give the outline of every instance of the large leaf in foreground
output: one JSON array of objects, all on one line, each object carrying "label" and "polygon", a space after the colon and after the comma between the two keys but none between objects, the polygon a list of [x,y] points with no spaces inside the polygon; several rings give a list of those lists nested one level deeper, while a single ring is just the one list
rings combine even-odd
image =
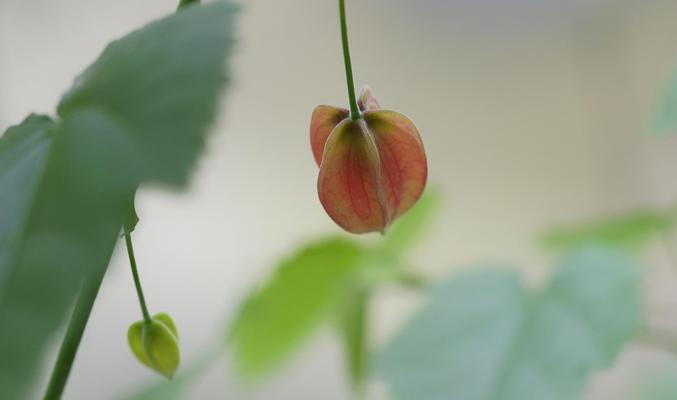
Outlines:
[{"label": "large leaf in foreground", "polygon": [[232,326],[231,339],[237,365],[241,373],[249,377],[254,377],[267,372],[274,367],[298,345],[311,331],[339,302],[347,281],[358,266],[362,258],[363,252],[357,245],[342,239],[333,239],[308,246],[281,263],[268,283],[250,295]]},{"label": "large leaf in foreground", "polygon": [[65,116],[82,107],[92,107],[119,125],[134,143],[135,154],[130,154],[139,165],[142,178],[172,184],[184,184],[192,166],[204,147],[205,133],[211,124],[218,105],[217,101],[227,77],[223,61],[233,44],[233,20],[234,6],[223,1],[205,6],[191,6],[171,16],[150,24],[109,45],[96,62],[77,78],[73,87],[64,97],[58,107],[59,115]]},{"label": "large leaf in foreground", "polygon": [[107,173],[121,166],[111,154],[125,145],[112,134],[111,127],[98,124],[89,124],[85,116],[75,116],[58,127],[43,175],[25,225],[12,248],[4,285],[0,291],[0,345],[0,386],[5,397],[18,400],[26,395],[25,391],[35,373],[39,356],[46,346],[51,335],[60,326],[85,273],[99,273],[107,264],[119,231],[123,199],[134,191],[135,182]]},{"label": "large leaf in foreground", "polygon": [[[31,115],[20,124],[9,128],[0,140],[0,299],[6,308],[7,293],[11,291],[16,279],[14,258],[18,252],[18,245],[28,222],[29,213],[35,200],[37,191],[46,163],[52,139],[53,122],[46,116]],[[20,352],[15,352],[12,346],[17,340],[21,340],[24,336],[33,334],[32,329],[27,332],[13,328],[11,320],[2,317],[5,308],[0,308],[0,354],[3,360],[0,364],[0,386],[4,395],[8,398],[18,398],[17,391],[22,382],[21,378],[28,373],[32,365],[23,358]],[[24,302],[15,304],[29,309],[34,299],[27,297]],[[35,284],[38,288],[51,274],[37,280]],[[20,313],[16,312],[18,318],[25,318]],[[25,295],[31,296],[32,292]]]},{"label": "large leaf in foreground", "polygon": [[386,381],[394,398],[402,400],[454,399],[458,400],[567,400],[578,398],[591,373],[610,365],[624,344],[633,337],[640,325],[639,268],[630,259],[609,250],[587,249],[567,258],[546,290],[541,293],[528,293],[515,273],[500,269],[489,269],[472,271],[444,282],[431,290],[427,304],[386,347],[377,359],[376,371]]},{"label": "large leaf in foreground", "polygon": [[664,234],[668,233],[675,228],[675,210],[667,210],[643,210],[580,224],[556,228],[542,236],[541,241],[545,247],[554,250],[572,250],[583,246],[596,245],[611,246],[633,251],[638,251]]},{"label": "large leaf in foreground", "polygon": [[0,211],[0,276],[0,294],[2,290],[4,280],[8,272],[9,265],[16,243],[24,226],[46,163],[48,153],[53,135],[48,130],[54,126],[53,121],[47,116],[30,115],[21,124],[9,128],[5,134],[0,138]]},{"label": "large leaf in foreground", "polygon": [[[14,231],[9,248],[3,250],[5,276],[0,291],[0,385],[4,398],[23,399],[37,370],[39,358],[55,331],[60,327],[84,277],[88,274],[100,274],[107,266],[122,225],[127,219],[132,196],[137,186],[149,180],[173,184],[185,182],[194,159],[198,156],[217,101],[217,94],[225,81],[224,61],[231,44],[233,7],[225,3],[217,3],[207,6],[193,7],[147,26],[112,44],[78,81],[60,106],[61,122],[53,128],[56,132],[34,200],[9,196],[12,204],[29,203],[24,226]],[[177,160],[171,167],[168,160]]]}]

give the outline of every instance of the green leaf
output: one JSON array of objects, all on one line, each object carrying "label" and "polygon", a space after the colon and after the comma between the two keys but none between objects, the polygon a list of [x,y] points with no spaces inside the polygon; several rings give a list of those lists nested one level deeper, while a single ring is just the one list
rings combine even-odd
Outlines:
[{"label": "green leaf", "polygon": [[240,373],[249,378],[259,377],[278,365],[333,309],[341,299],[342,291],[351,275],[359,265],[364,251],[354,243],[341,239],[331,239],[318,243],[314,243],[300,250],[290,258],[280,263],[271,279],[264,286],[249,295],[232,326],[230,340],[234,350],[235,360]]},{"label": "green leaf", "polygon": [[428,189],[414,207],[396,221],[387,231],[380,248],[383,252],[397,256],[402,253],[418,239],[421,237],[430,221],[435,215],[439,208],[441,201],[439,192]]},{"label": "green leaf", "polygon": [[677,368],[672,361],[668,366],[661,369],[656,369],[645,371],[645,375],[641,377],[640,382],[636,391],[630,398],[634,400],[673,400],[677,398],[677,381],[675,377],[677,374]]},{"label": "green leaf", "polygon": [[[106,268],[123,224],[128,220],[129,202],[138,186],[146,182],[180,184],[186,181],[194,161],[202,150],[204,138],[217,104],[217,96],[226,80],[224,61],[231,47],[234,6],[220,2],[206,6],[195,6],[153,23],[111,44],[102,55],[79,79],[58,108],[63,119],[51,129],[55,132],[48,156],[39,156],[43,144],[39,139],[22,151],[11,150],[13,141],[31,142],[33,122],[26,122],[2,139],[0,165],[36,164],[20,167],[16,171],[0,169],[0,189],[3,205],[15,206],[17,219],[2,227],[2,272],[0,292],[0,387],[4,398],[19,399],[24,397],[38,369],[40,356],[63,322],[86,274],[99,274]],[[31,174],[40,175],[34,188]],[[17,135],[26,136],[20,140],[10,138]],[[49,125],[42,116],[42,124]]]},{"label": "green leaf", "polygon": [[228,3],[217,2],[204,6],[192,6],[161,20],[152,23],[109,45],[94,64],[75,80],[74,85],[59,104],[58,111],[63,118],[82,108],[96,109],[101,116],[116,124],[134,144],[134,154],[129,155],[137,165],[142,179],[170,184],[185,184],[192,166],[203,149],[205,133],[211,124],[218,105],[217,101],[227,77],[223,63],[224,57],[232,47],[232,17],[236,7]]},{"label": "green leaf", "polygon": [[644,247],[664,234],[673,230],[675,226],[675,210],[642,210],[627,214],[567,227],[561,227],[552,230],[541,237],[541,241],[546,248],[557,251],[570,250],[583,246],[596,245],[604,245],[634,251],[641,251]]},{"label": "green leaf", "polygon": [[38,185],[44,169],[52,139],[49,129],[55,125],[48,116],[30,115],[19,125],[10,127],[0,139],[0,208],[2,212],[0,222],[0,293],[9,272],[11,257],[15,250],[16,242],[26,222],[28,213],[33,202]]},{"label": "green leaf", "polygon": [[135,208],[135,196],[130,199],[128,206],[127,217],[123,225],[123,230],[124,234],[132,233],[135,229],[139,221],[139,218]]},{"label": "green leaf", "polygon": [[656,113],[652,122],[651,131],[655,134],[661,135],[668,134],[673,134],[677,132],[677,74],[673,74],[665,88],[659,103]]},{"label": "green leaf", "polygon": [[592,372],[609,366],[622,348],[636,333],[641,325],[640,269],[633,261],[620,253],[600,248],[588,248],[567,257],[561,264],[553,280],[543,292],[530,292],[525,289],[518,275],[505,269],[487,269],[470,271],[440,284],[431,290],[427,303],[377,357],[375,370],[387,383],[394,399],[533,400],[566,400],[578,398]]},{"label": "green leaf", "polygon": [[363,397],[364,384],[367,378],[367,360],[369,356],[367,346],[368,305],[369,295],[369,290],[358,285],[353,285],[353,287],[349,287],[344,290],[342,303],[339,309],[338,318],[339,330],[342,336],[346,357],[347,369],[350,375],[351,385],[356,392],[358,398]]},{"label": "green leaf", "polygon": [[121,167],[112,154],[124,147],[107,125],[86,126],[80,117],[65,121],[57,127],[44,171],[27,215],[25,226],[19,230],[11,248],[3,285],[0,289],[0,355],[0,387],[7,398],[22,399],[37,370],[39,358],[52,336],[61,325],[86,274],[100,273],[107,265],[121,227],[123,203],[135,189],[135,183],[109,172]]}]

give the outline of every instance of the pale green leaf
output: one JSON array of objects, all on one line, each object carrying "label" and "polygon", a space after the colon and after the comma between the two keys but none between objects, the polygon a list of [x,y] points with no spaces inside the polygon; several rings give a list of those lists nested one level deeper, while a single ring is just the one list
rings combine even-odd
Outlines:
[{"label": "pale green leaf", "polygon": [[230,341],[234,349],[235,361],[240,372],[247,377],[256,377],[268,372],[290,354],[312,330],[321,321],[331,312],[341,299],[342,291],[351,275],[358,267],[363,255],[363,250],[351,242],[341,239],[332,239],[309,245],[278,265],[274,274],[267,283],[252,293],[245,302],[231,329]]},{"label": "pale green leaf", "polygon": [[388,254],[399,255],[416,242],[423,234],[433,218],[436,214],[439,208],[441,201],[439,192],[429,189],[424,193],[415,206],[401,217],[387,230],[382,242],[380,249]]},{"label": "pale green leaf", "polygon": [[23,229],[46,163],[48,151],[51,144],[52,136],[49,131],[54,125],[50,117],[35,115],[30,115],[21,124],[10,128],[0,139],[0,208],[2,212],[0,216],[0,294],[2,290],[4,280],[9,272],[9,264],[20,234]]},{"label": "pale green leaf", "polygon": [[368,308],[368,303],[370,296],[369,289],[357,285],[353,285],[344,290],[342,303],[338,309],[338,328],[343,340],[345,360],[350,377],[352,387],[360,394],[364,389],[364,385],[367,378],[367,362],[370,355],[367,347],[368,323],[369,319]]},{"label": "pale green leaf", "polygon": [[668,366],[664,366],[660,369],[655,368],[645,371],[634,394],[629,398],[633,400],[672,400],[677,399],[677,379],[674,378],[677,376],[677,367],[672,361]]},{"label": "pale green leaf", "polygon": [[671,232],[675,226],[675,212],[671,210],[642,210],[626,214],[580,224],[556,228],[543,235],[540,240],[546,248],[559,251],[566,250],[571,250],[582,246],[599,245],[611,246],[633,251],[639,251],[662,235]]},{"label": "pale green leaf", "polygon": [[677,74],[673,74],[673,75],[668,82],[662,94],[655,114],[652,122],[651,131],[655,134],[661,135],[677,133]]},{"label": "pale green leaf", "polygon": [[377,357],[375,370],[386,382],[394,399],[436,400],[441,399],[476,400],[571,400],[579,397],[591,373],[609,366],[622,348],[636,333],[641,325],[639,267],[625,255],[599,248],[580,250],[563,261],[550,285],[542,292],[531,292],[525,289],[518,275],[505,269],[484,269],[471,271],[446,281],[431,289],[427,303]]}]

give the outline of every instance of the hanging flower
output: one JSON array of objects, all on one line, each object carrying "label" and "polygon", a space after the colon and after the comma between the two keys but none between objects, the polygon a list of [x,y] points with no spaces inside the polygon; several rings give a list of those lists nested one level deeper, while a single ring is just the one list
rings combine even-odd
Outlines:
[{"label": "hanging flower", "polygon": [[427,180],[427,161],[423,145],[415,125],[405,116],[394,111],[383,110],[369,88],[365,86],[361,91],[357,104],[360,112],[359,118],[351,118],[350,110],[324,105],[319,106],[313,111],[310,128],[311,144],[314,157],[320,169],[317,186],[320,200],[325,210],[334,221],[345,230],[353,233],[384,232],[391,222],[412,207],[422,194]]}]

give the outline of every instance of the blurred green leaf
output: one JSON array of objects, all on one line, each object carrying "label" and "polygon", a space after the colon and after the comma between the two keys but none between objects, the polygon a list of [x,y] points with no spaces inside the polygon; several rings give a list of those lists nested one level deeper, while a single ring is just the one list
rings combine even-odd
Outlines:
[{"label": "blurred green leaf", "polygon": [[666,86],[660,99],[654,118],[652,122],[651,131],[656,134],[672,134],[677,133],[677,74],[673,74]]},{"label": "blurred green leaf", "polygon": [[635,400],[672,400],[677,399],[677,367],[674,363],[670,363],[668,367],[660,370],[657,369],[646,371],[644,376],[640,379],[640,384],[631,398]]},{"label": "blurred green leaf", "polygon": [[352,273],[359,267],[364,251],[354,243],[343,239],[331,239],[318,243],[314,243],[300,250],[290,258],[280,263],[270,281],[250,295],[242,307],[231,328],[230,340],[234,350],[235,360],[240,373],[249,378],[261,376],[279,364],[334,308],[341,299],[342,292]]},{"label": "blurred green leaf", "polygon": [[4,397],[12,399],[22,399],[37,370],[39,358],[52,336],[61,325],[86,274],[100,273],[106,266],[117,239],[122,219],[122,203],[133,193],[136,183],[110,172],[120,170],[120,163],[111,155],[125,146],[118,140],[117,131],[106,125],[88,125],[81,115],[74,116],[57,126],[45,169],[27,216],[26,223],[19,233],[10,250],[7,272],[0,293],[0,349],[0,385]]},{"label": "blurred green leaf", "polygon": [[563,261],[550,285],[541,293],[531,293],[525,289],[518,275],[505,269],[487,269],[471,271],[444,282],[431,290],[427,304],[382,351],[376,361],[376,371],[387,383],[394,399],[533,400],[567,400],[578,398],[590,374],[611,364],[624,344],[633,337],[641,325],[640,284],[640,268],[631,260],[620,253],[599,248],[589,248],[571,255]]},{"label": "blurred green leaf", "polygon": [[58,107],[59,115],[63,117],[83,108],[94,109],[121,128],[133,143],[134,154],[129,155],[139,167],[142,179],[170,184],[184,184],[195,161],[203,149],[205,134],[212,122],[218,105],[218,98],[227,79],[223,62],[233,43],[233,17],[236,7],[226,2],[218,2],[203,6],[191,6],[180,12],[150,24],[108,45],[96,62],[77,78],[73,86],[65,95]]},{"label": "blurred green leaf", "polygon": [[[153,23],[111,44],[100,57],[77,81],[58,109],[63,119],[54,128],[53,143],[47,156],[42,155],[40,140],[20,151],[0,151],[0,165],[19,165],[18,176],[10,169],[0,171],[3,206],[15,207],[17,219],[10,221],[10,231],[3,226],[2,271],[0,290],[0,386],[4,398],[23,399],[36,372],[40,356],[64,320],[85,274],[99,273],[106,268],[123,223],[128,220],[129,202],[138,185],[148,181],[178,184],[185,182],[193,163],[203,146],[203,138],[214,114],[218,94],[225,81],[223,62],[231,46],[233,6],[219,2],[206,6],[194,7]],[[10,148],[15,141],[31,143],[32,124],[49,125],[43,116],[38,121],[26,122],[2,139],[2,147]],[[40,181],[37,188],[31,187],[31,178]]]},{"label": "blurred green leaf", "polygon": [[364,384],[367,377],[367,360],[369,356],[367,346],[368,306],[369,294],[369,290],[358,285],[354,285],[354,287],[349,287],[344,290],[342,302],[341,306],[338,310],[338,320],[339,328],[343,341],[345,351],[347,368],[350,375],[351,383],[352,388],[358,392],[357,397],[359,398],[364,388]]},{"label": "blurred green leaf", "polygon": [[643,210],[627,214],[567,227],[562,227],[554,229],[542,236],[541,241],[546,248],[557,251],[572,250],[578,247],[593,245],[605,245],[633,251],[638,251],[661,235],[673,230],[675,226],[675,210],[660,211],[656,210]]},{"label": "blurred green leaf", "polygon": [[339,330],[343,337],[350,374],[355,386],[360,386],[365,373],[364,322],[369,287],[376,286],[384,282],[398,281],[403,274],[394,272],[393,267],[402,265],[399,259],[402,253],[418,239],[436,210],[439,202],[439,195],[433,191],[427,191],[416,206],[391,227],[380,245],[371,249],[363,249],[351,242],[341,239],[332,239],[312,244],[301,250],[291,259],[279,265],[274,276],[264,287],[252,293],[244,303],[232,327],[231,336],[236,362],[241,373],[250,378],[259,377],[269,372],[289,355],[327,314],[332,313],[338,318]]},{"label": "blurred green leaf", "polygon": [[381,243],[380,249],[388,254],[399,255],[421,237],[430,221],[435,215],[439,208],[441,202],[439,192],[429,189],[423,195],[415,206],[396,221],[386,232],[386,234]]},{"label": "blurred green leaf", "polygon": [[21,124],[9,128],[0,139],[0,208],[2,212],[0,216],[0,294],[4,285],[4,280],[9,273],[10,261],[20,233],[23,229],[47,160],[47,155],[51,144],[52,136],[48,130],[54,126],[53,122],[48,116],[30,115]]}]

